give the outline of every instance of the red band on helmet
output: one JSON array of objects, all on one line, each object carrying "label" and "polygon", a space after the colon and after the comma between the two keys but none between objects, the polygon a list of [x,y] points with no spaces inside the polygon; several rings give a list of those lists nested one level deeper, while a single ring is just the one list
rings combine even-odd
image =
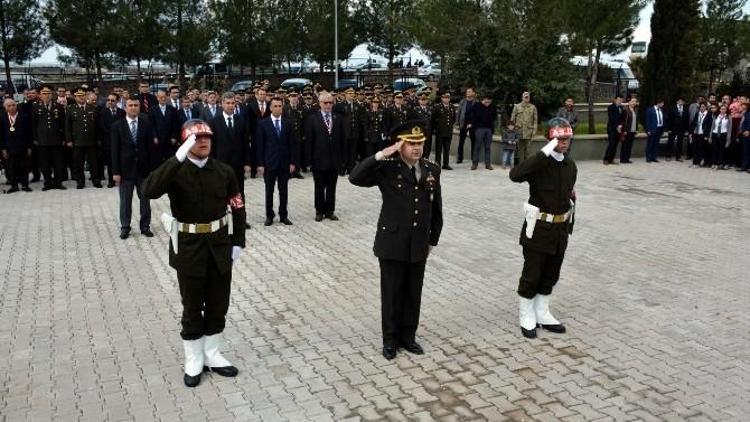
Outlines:
[{"label": "red band on helmet", "polygon": [[569,138],[573,136],[573,131],[571,127],[559,126],[557,127],[550,128],[549,133],[549,139],[562,138]]},{"label": "red band on helmet", "polygon": [[198,136],[203,135],[211,136],[213,134],[210,128],[207,124],[203,123],[198,123],[183,129],[181,134],[181,138],[183,142],[192,135]]}]

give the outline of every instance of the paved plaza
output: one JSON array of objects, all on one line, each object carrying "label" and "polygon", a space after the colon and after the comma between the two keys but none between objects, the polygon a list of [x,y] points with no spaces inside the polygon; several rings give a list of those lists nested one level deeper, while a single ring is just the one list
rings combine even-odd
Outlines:
[{"label": "paved plaza", "polygon": [[183,386],[183,357],[179,320],[181,308],[174,270],[168,266],[167,237],[157,218],[169,206],[165,197],[152,203],[156,238],[144,238],[137,230],[137,200],[131,238],[119,240],[117,189],[93,189],[41,192],[37,183],[34,192],[0,196],[0,420],[9,421],[167,421],[490,420],[747,421],[750,417],[750,241],[750,174],[691,168],[681,162],[605,167],[597,162],[579,163],[577,222],[551,309],[569,328],[565,336],[542,332],[535,341],[522,338],[518,326],[516,289],[522,263],[519,235],[527,186],[511,183],[505,169],[469,171],[466,163],[442,175],[445,224],[440,243],[428,261],[418,339],[427,351],[423,357],[400,353],[389,362],[380,355],[379,268],[371,249],[381,200],[377,189],[357,188],[340,178],[337,212],[342,221],[314,223],[312,177],[290,183],[290,218],[296,225],[264,227],[262,180],[247,180],[246,191],[252,230],[247,232],[248,245],[235,268],[223,353],[241,370],[236,379],[207,375],[196,389]]}]

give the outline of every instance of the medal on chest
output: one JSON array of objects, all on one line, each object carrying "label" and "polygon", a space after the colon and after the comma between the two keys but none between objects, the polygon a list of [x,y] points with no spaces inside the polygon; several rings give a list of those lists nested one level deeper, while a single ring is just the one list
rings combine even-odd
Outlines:
[{"label": "medal on chest", "polygon": [[425,180],[425,182],[427,186],[427,188],[430,193],[430,202],[434,201],[434,194],[436,187],[436,182],[437,182],[431,171],[428,171],[428,174]]},{"label": "medal on chest", "polygon": [[9,114],[9,126],[10,124],[9,131],[11,132],[15,132],[15,127],[14,127],[17,116],[10,116]]}]

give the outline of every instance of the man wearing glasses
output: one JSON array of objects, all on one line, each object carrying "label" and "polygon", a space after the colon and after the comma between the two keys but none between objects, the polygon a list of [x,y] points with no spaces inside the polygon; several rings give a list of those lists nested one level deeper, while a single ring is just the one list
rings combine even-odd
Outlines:
[{"label": "man wearing glasses", "polygon": [[326,218],[335,221],[339,220],[335,213],[335,203],[336,185],[339,171],[345,169],[346,161],[344,151],[342,126],[339,118],[332,113],[333,103],[333,96],[327,92],[322,92],[319,97],[320,112],[313,112],[307,120],[304,131],[305,147],[305,156],[312,169],[315,187],[315,208],[316,212],[315,221],[319,222]]}]

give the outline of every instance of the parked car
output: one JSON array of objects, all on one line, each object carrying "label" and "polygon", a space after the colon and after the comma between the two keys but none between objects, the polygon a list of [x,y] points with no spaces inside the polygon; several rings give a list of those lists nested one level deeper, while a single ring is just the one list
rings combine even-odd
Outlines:
[{"label": "parked car", "polygon": [[440,65],[436,64],[430,64],[425,66],[418,69],[418,74],[420,77],[429,79],[440,78],[441,74],[441,70]]},{"label": "parked car", "polygon": [[29,88],[36,88],[43,83],[33,76],[28,74],[18,73],[11,73],[11,80],[12,86],[8,88],[5,73],[0,74],[0,86],[8,93],[20,93]]},{"label": "parked car", "polygon": [[417,93],[419,93],[426,87],[426,83],[422,79],[416,78],[399,78],[394,81],[393,86],[393,91],[403,91],[410,88],[416,88]]},{"label": "parked car", "polygon": [[356,79],[339,79],[336,88],[337,89],[350,88],[348,87],[358,88],[362,86],[362,84]]},{"label": "parked car", "polygon": [[313,84],[311,80],[303,78],[292,78],[284,80],[281,84],[281,88],[282,87],[287,90],[294,87],[297,91],[301,91],[304,86]]},{"label": "parked car", "polygon": [[243,92],[252,87],[254,81],[250,80],[241,80],[236,82],[232,85],[230,90],[233,92]]}]

